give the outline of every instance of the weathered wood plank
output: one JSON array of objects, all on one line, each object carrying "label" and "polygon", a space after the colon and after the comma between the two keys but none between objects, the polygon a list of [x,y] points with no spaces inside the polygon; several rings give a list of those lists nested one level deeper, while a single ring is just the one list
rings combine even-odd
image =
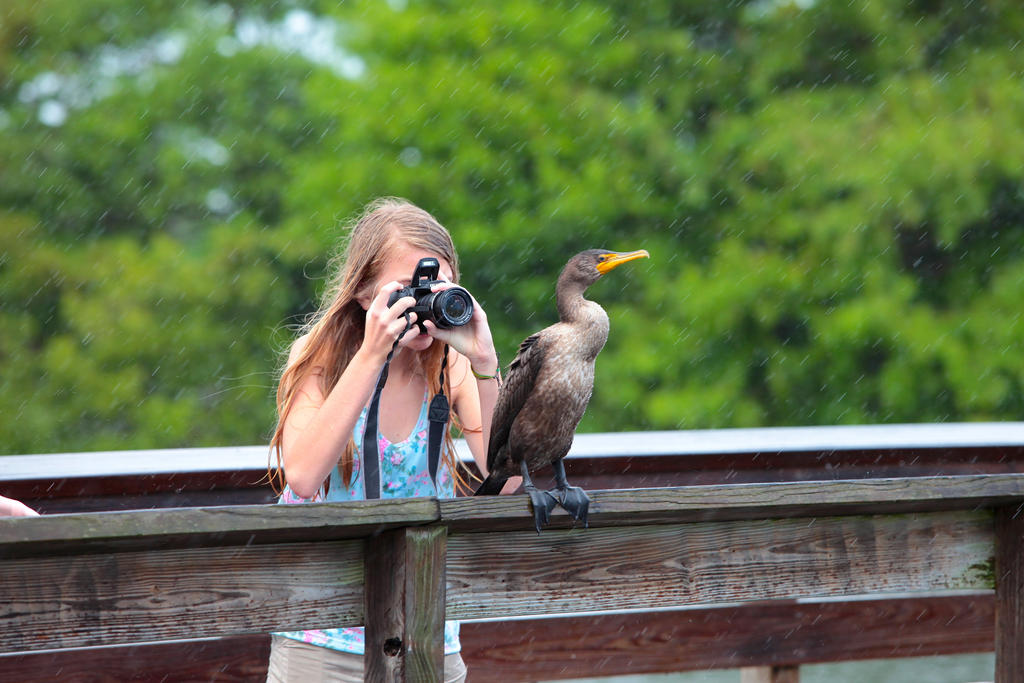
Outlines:
[{"label": "weathered wood plank", "polygon": [[996,628],[995,639],[996,661],[996,683],[1018,683],[1024,680],[1024,509],[1019,505],[1001,507],[996,513],[996,558],[995,569],[996,591]]},{"label": "weathered wood plank", "polygon": [[447,529],[444,525],[409,529],[407,536],[406,575],[406,601],[410,611],[406,619],[407,643],[407,680],[411,682],[432,681],[439,683],[444,680],[444,624],[446,612],[446,569]]},{"label": "weathered wood plank", "polygon": [[229,506],[185,509],[51,515],[29,518],[0,518],[0,557],[16,557],[37,554],[66,554],[82,552],[216,545],[249,544],[357,538],[392,526],[426,524],[436,521],[439,516],[437,500],[432,498],[412,498],[328,504]]},{"label": "weathered wood plank", "polygon": [[[263,505],[184,509],[170,513],[160,510],[45,516],[38,518],[0,518],[0,551],[6,558],[37,553],[96,551],[145,548],[157,543],[164,547],[316,540],[365,536],[386,527],[432,523],[441,518],[456,530],[532,527],[532,517],[524,495],[499,497],[437,500],[424,498],[290,506]],[[991,475],[707,486],[593,492],[591,524],[647,523],[826,514],[993,505],[1024,496],[1024,474]],[[564,524],[569,517],[557,510],[554,519]]]},{"label": "weathered wood plank", "polygon": [[[882,658],[991,652],[994,644],[995,594],[978,594],[835,602],[755,604],[730,607],[462,623],[462,655],[474,680],[516,683],[538,680],[541,671],[547,680],[732,668],[774,664],[799,664]],[[94,680],[97,672],[105,672],[108,680],[201,681],[253,681],[265,678],[269,652],[269,634],[208,640],[0,655],[0,681],[59,680]]]},{"label": "weathered wood plank", "polygon": [[732,669],[746,666],[791,665],[852,660],[989,652],[993,648],[995,599],[991,592],[979,594],[800,603],[765,603],[713,608],[535,618],[463,623],[461,629],[462,655],[474,680],[520,683],[538,680],[541,671],[546,680],[718,669]]},{"label": "weathered wood plank", "polygon": [[[1022,474],[987,477],[945,477],[901,487],[884,480],[787,485],[714,487],[601,493],[603,524],[712,518],[717,521],[632,527],[496,533],[483,531],[452,536],[447,568],[453,617],[570,612],[821,596],[992,587],[994,531],[991,514],[984,512],[930,512],[917,515],[813,518],[817,513],[846,514],[863,506],[875,510],[953,506],[978,507],[1021,498]],[[357,624],[363,620],[361,542],[328,540],[369,534],[389,525],[426,524],[454,510],[451,519],[469,529],[487,529],[509,500],[477,500],[465,511],[447,501],[420,500],[368,503],[162,511],[0,520],[0,628],[6,635],[2,647],[20,650],[138,641],[140,632],[151,640]],[[279,537],[317,543],[268,544]],[[755,519],[769,512],[791,519]],[[109,553],[109,547],[145,549]]]},{"label": "weathered wood plank", "polygon": [[270,647],[269,633],[207,640],[37,652],[25,654],[0,655],[0,681],[14,682],[59,681],[63,683],[118,683],[124,681],[164,683],[190,683],[198,681],[224,683],[247,683],[266,680]]},{"label": "weathered wood plank", "polygon": [[404,528],[385,532],[366,541],[366,578],[365,601],[366,625],[366,680],[392,683],[408,681],[439,682],[443,680],[444,654],[443,648],[445,608],[444,601],[444,563],[447,529],[441,526],[419,528]]},{"label": "weathered wood plank", "polygon": [[363,610],[363,548],[360,540],[328,542],[163,550],[4,560],[0,565],[0,650],[6,652],[113,644],[362,624]]},{"label": "weathered wood plank", "polygon": [[[591,527],[628,524],[653,524],[692,521],[746,519],[888,512],[930,511],[995,505],[1024,497],[1024,474],[1003,474],[802,482],[780,482],[757,484],[697,486],[619,491],[592,491],[589,520]],[[441,518],[454,532],[532,529],[534,522],[527,495],[439,500]],[[559,507],[552,515],[552,528],[572,526],[572,519]]]},{"label": "weathered wood plank", "polygon": [[406,529],[397,529],[366,539],[364,606],[367,627],[365,633],[365,673],[369,680],[390,682],[404,680],[405,675],[406,607],[405,598],[406,576],[405,557]]},{"label": "weathered wood plank", "polygon": [[454,534],[449,537],[447,568],[449,618],[483,618],[496,615],[535,615],[606,610],[644,609],[749,601],[906,592],[992,588],[991,566],[994,550],[992,515],[988,511],[905,515],[710,522],[689,524],[579,530],[546,529],[542,534],[527,532]]}]

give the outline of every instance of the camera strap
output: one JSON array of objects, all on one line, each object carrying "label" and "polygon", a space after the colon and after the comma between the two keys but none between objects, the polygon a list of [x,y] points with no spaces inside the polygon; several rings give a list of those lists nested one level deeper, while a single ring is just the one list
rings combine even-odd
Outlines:
[{"label": "camera strap", "polygon": [[[381,499],[382,487],[380,476],[380,454],[378,445],[379,417],[379,406],[381,394],[387,380],[390,363],[397,349],[399,340],[412,326],[410,314],[405,312],[406,327],[395,341],[384,363],[368,408],[362,441],[362,449],[365,498],[370,499]],[[440,378],[440,390],[433,398],[428,409],[429,430],[428,439],[428,468],[436,492],[441,445],[450,414],[449,402],[444,393],[445,368],[447,367],[449,346],[445,344],[443,353]]]},{"label": "camera strap", "polygon": [[440,374],[440,385],[438,393],[432,398],[428,411],[429,430],[428,437],[428,465],[431,478],[437,492],[437,474],[439,466],[441,444],[445,430],[447,426],[450,414],[449,401],[444,393],[445,377],[445,370],[447,366],[449,346],[445,344],[443,352]]}]

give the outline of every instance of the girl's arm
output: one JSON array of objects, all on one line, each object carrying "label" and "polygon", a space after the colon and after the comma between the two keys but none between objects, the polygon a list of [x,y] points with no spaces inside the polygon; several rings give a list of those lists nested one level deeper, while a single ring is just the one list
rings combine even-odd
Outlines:
[{"label": "girl's arm", "polygon": [[451,356],[452,401],[454,409],[463,427],[464,437],[476,463],[482,473],[486,476],[487,447],[498,384],[496,380],[477,380],[470,371],[470,362],[460,354],[454,352]]},{"label": "girl's arm", "polygon": [[[416,303],[412,297],[404,297],[388,309],[387,300],[391,293],[401,288],[401,283],[393,282],[382,287],[369,306],[366,316],[366,329],[362,345],[326,397],[319,387],[319,372],[313,372],[298,386],[292,408],[284,425],[282,439],[282,458],[286,482],[296,495],[303,498],[312,498],[320,489],[347,445],[358,417],[371,395],[381,368],[394,341],[405,327],[404,311]],[[288,363],[294,362],[305,343],[305,338],[295,341]]]}]

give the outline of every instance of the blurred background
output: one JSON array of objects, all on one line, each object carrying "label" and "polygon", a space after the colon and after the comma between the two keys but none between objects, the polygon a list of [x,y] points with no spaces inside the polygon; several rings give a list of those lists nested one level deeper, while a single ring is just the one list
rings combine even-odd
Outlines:
[{"label": "blurred background", "polygon": [[583,248],[648,249],[653,258],[619,269],[589,290],[611,315],[611,335],[597,365],[595,395],[581,429],[595,431],[1021,419],[1024,408],[1021,303],[1024,292],[1024,87],[1024,6],[1008,0],[712,1],[415,1],[4,0],[0,13],[0,454],[265,443],[273,429],[276,376],[297,324],[314,309],[346,222],[378,195],[402,195],[435,214],[452,232],[462,258],[463,282],[486,308],[505,364],[524,336],[554,321],[553,281],[569,256]]}]

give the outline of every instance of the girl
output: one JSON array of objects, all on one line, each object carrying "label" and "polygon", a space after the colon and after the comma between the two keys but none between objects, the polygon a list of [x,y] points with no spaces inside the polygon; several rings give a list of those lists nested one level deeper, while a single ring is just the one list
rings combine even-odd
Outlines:
[{"label": "girl", "polygon": [[[425,334],[415,324],[407,332],[404,313],[416,302],[407,296],[388,306],[389,295],[407,285],[421,257],[434,257],[440,261],[441,289],[459,281],[458,260],[450,235],[432,215],[402,199],[381,199],[369,205],[353,228],[339,267],[319,309],[292,346],[277,393],[279,421],[271,442],[286,484],[279,503],[365,499],[362,442],[368,407],[379,373],[396,339],[400,340],[381,396],[377,434],[381,497],[454,496],[456,483],[465,484],[447,429],[435,486],[427,466],[427,405],[439,388],[444,343],[450,346],[444,391],[450,398],[454,416],[480,469],[484,471],[491,416],[498,391],[498,363],[485,312],[475,300],[471,322],[461,327],[442,329],[425,320]],[[363,681],[363,628],[344,628],[274,634],[267,681]],[[463,681],[467,672],[459,654],[458,623],[445,622],[445,681]],[[509,482],[504,491],[513,491],[519,482]]]}]

